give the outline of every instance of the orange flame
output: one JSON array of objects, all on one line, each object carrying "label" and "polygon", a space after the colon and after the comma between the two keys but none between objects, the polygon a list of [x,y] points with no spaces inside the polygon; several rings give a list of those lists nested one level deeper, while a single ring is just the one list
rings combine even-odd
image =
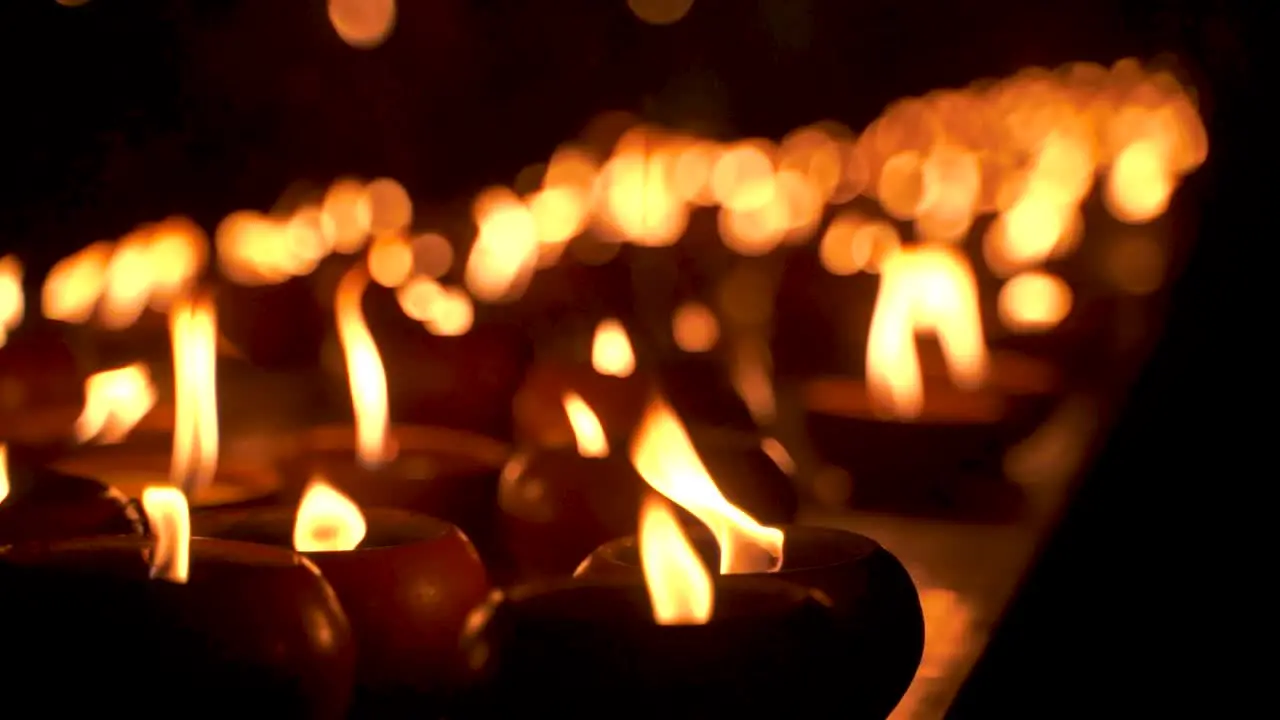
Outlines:
[{"label": "orange flame", "polygon": [[358,506],[349,497],[330,485],[321,476],[314,476],[308,484],[299,503],[295,521],[293,540],[294,548],[300,552],[318,552],[349,551],[358,547],[367,534],[367,523]]},{"label": "orange flame", "polygon": [[724,497],[699,457],[683,425],[670,407],[663,400],[655,400],[650,405],[633,440],[631,462],[648,485],[692,514],[709,527],[720,546],[720,573],[728,574],[777,571],[783,563],[783,530],[764,526]]},{"label": "orange flame", "polygon": [[146,364],[139,362],[130,365],[93,374],[84,382],[85,400],[84,407],[74,426],[76,441],[83,443],[95,438],[102,444],[113,444],[123,441],[131,431],[153,407],[157,398],[157,392]]},{"label": "orange flame", "polygon": [[142,492],[141,503],[155,539],[151,562],[151,577],[184,585],[189,580],[190,549],[190,517],[186,495],[174,486],[149,486]]},{"label": "orange flame", "polygon": [[0,503],[1,505],[10,493],[11,489],[9,474],[8,449],[7,443],[0,442]]},{"label": "orange flame", "polygon": [[654,496],[648,496],[641,509],[638,534],[641,565],[652,606],[654,621],[660,625],[704,625],[711,619],[714,607],[714,589],[710,574],[681,528],[677,517],[666,501]]},{"label": "orange flame", "polygon": [[361,304],[364,291],[368,284],[368,276],[361,267],[354,267],[340,280],[335,300],[335,310],[338,335],[346,360],[355,421],[357,458],[366,467],[378,467],[388,459],[389,405],[385,370],[373,337],[365,321]]},{"label": "orange flame", "polygon": [[206,297],[197,301],[181,300],[172,308],[170,320],[175,382],[175,413],[171,481],[192,496],[211,482],[216,471],[219,440],[216,385],[216,359],[217,329],[213,303]]},{"label": "orange flame", "polygon": [[937,334],[952,381],[962,388],[974,388],[985,380],[988,358],[978,305],[976,281],[966,258],[949,248],[929,246],[896,252],[884,262],[883,277],[873,313],[866,358],[868,388],[876,405],[887,408],[892,415],[904,418],[918,417],[923,408],[923,383],[915,339],[917,333]]},{"label": "orange flame", "polygon": [[588,458],[603,458],[609,455],[610,449],[601,422],[588,403],[577,393],[569,391],[563,394],[562,401],[574,435],[579,455]]},{"label": "orange flame", "polygon": [[18,259],[11,255],[0,258],[0,347],[6,344],[9,335],[22,321],[25,310],[24,292],[22,287],[23,269]]},{"label": "orange flame", "polygon": [[605,319],[598,324],[593,337],[592,350],[592,366],[599,374],[622,378],[632,375],[635,368],[635,358],[629,336],[620,322],[615,319]]}]

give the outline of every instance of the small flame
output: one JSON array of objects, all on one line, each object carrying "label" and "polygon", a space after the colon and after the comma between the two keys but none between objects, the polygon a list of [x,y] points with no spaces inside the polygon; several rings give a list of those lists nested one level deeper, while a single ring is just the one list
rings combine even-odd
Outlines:
[{"label": "small flame", "polygon": [[139,362],[130,365],[93,374],[84,382],[85,404],[82,412],[75,422],[74,431],[77,442],[83,443],[96,438],[100,444],[113,444],[121,442],[152,408],[157,400],[157,392],[146,364]]},{"label": "small flame", "polygon": [[599,374],[622,378],[632,375],[635,368],[635,357],[628,334],[620,322],[615,319],[604,319],[597,325],[593,338],[592,349],[592,366]]},{"label": "small flame", "polygon": [[175,413],[171,481],[190,495],[211,482],[216,471],[219,440],[216,385],[217,330],[214,306],[210,299],[206,297],[197,301],[181,300],[174,305],[170,317],[175,383]]},{"label": "small flame", "polygon": [[385,370],[372,335],[364,318],[361,303],[369,279],[363,268],[356,266],[345,275],[339,283],[335,300],[335,312],[339,338],[346,360],[355,419],[357,459],[366,467],[377,467],[388,459],[389,405]]},{"label": "small flame", "polygon": [[155,543],[151,561],[151,577],[185,585],[189,577],[190,549],[190,517],[186,495],[174,486],[149,486],[144,489],[141,498],[141,503],[155,539]]},{"label": "small flame", "polygon": [[7,498],[11,490],[9,475],[8,448],[7,443],[0,443],[0,505]]},{"label": "small flame", "polygon": [[601,422],[588,403],[577,393],[569,391],[563,394],[562,402],[573,431],[579,455],[588,458],[600,458],[607,457],[610,451]]},{"label": "small flame", "polygon": [[987,373],[988,359],[978,305],[976,281],[966,259],[950,248],[932,246],[896,252],[884,261],[883,276],[870,328],[866,360],[868,388],[876,405],[887,408],[895,417],[916,418],[923,410],[923,383],[915,339],[916,333],[934,333],[938,338],[951,379],[959,387],[970,389],[981,385]]},{"label": "small flame", "polygon": [[356,503],[319,476],[314,476],[308,484],[299,503],[296,516],[293,539],[294,548],[300,552],[320,552],[349,551],[358,547],[367,534],[366,520]]},{"label": "small flame", "polygon": [[8,336],[22,321],[25,310],[24,292],[22,287],[23,269],[19,260],[13,255],[0,258],[0,347],[6,344]]},{"label": "small flame", "polygon": [[703,625],[710,621],[714,608],[714,590],[710,574],[681,528],[677,517],[667,502],[655,496],[649,496],[642,506],[639,523],[639,549],[642,568],[656,623],[660,625]]},{"label": "small flame", "polygon": [[728,501],[719,490],[699,457],[683,425],[670,407],[663,400],[655,400],[649,407],[633,440],[631,456],[633,465],[650,486],[695,516],[710,528],[720,547],[720,574],[772,572],[782,566],[784,534],[782,530],[761,525],[752,517]]}]

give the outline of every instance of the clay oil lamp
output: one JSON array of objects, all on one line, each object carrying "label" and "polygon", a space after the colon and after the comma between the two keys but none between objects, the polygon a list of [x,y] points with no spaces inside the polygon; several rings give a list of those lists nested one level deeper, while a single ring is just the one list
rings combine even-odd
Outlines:
[{"label": "clay oil lamp", "polygon": [[[194,301],[179,300],[170,311],[175,395],[172,416],[162,417],[155,410],[157,392],[146,364],[138,363],[96,373],[85,381],[85,405],[74,425],[75,440],[83,445],[49,463],[62,472],[95,478],[136,499],[146,486],[168,482],[170,471],[185,472],[193,452],[199,455],[204,474],[186,489],[193,507],[241,504],[259,501],[275,492],[280,484],[267,461],[255,462],[237,452],[230,462],[215,462],[219,443],[216,364],[216,319],[212,302],[206,298]],[[162,427],[168,432],[143,432],[126,444],[124,439],[137,429],[152,430]],[[156,441],[171,433],[171,451]]]},{"label": "clay oil lamp", "polygon": [[581,395],[567,390],[562,399],[563,411],[573,431],[573,443],[567,447],[538,447],[517,453],[504,469],[499,486],[498,503],[501,514],[503,545],[514,562],[516,574],[523,579],[558,576],[568,577],[588,552],[609,539],[634,532],[635,522],[646,487],[622,453],[613,452],[600,420]]},{"label": "clay oil lamp", "polygon": [[[147,489],[142,498],[154,537],[102,537],[9,547],[0,553],[0,581],[6,589],[0,600],[0,612],[15,621],[6,633],[6,649],[23,659],[8,670],[6,686],[9,701],[55,714],[101,713],[105,701],[139,687],[150,702],[202,716],[229,716],[247,710],[282,717],[335,719],[344,717],[350,697],[354,657],[349,625],[334,594],[312,563],[284,548],[190,537],[186,502],[181,490],[167,486]],[[48,692],[50,677],[68,683],[69,692]]]},{"label": "clay oil lamp", "polygon": [[[948,247],[924,246],[894,252],[882,262],[882,279],[867,341],[865,378],[832,375],[804,380],[798,396],[806,414],[809,438],[822,458],[851,472],[854,483],[844,499],[862,508],[885,508],[913,512],[984,512],[1006,517],[1019,507],[1011,486],[1000,481],[1000,460],[1005,450],[1031,433],[1052,411],[1059,386],[1057,371],[1045,363],[1015,352],[990,352],[983,335],[973,274],[966,259]],[[936,337],[936,344],[915,341],[917,334]],[[815,488],[819,497],[831,495]]]},{"label": "clay oil lamp", "polygon": [[361,302],[369,278],[362,267],[350,269],[339,284],[335,301],[339,337],[346,361],[355,424],[318,425],[301,431],[282,450],[281,472],[284,498],[297,498],[314,475],[321,475],[363,507],[397,507],[421,512],[458,526],[487,556],[493,547],[498,474],[511,453],[505,444],[473,433],[448,428],[391,424],[386,373],[378,349],[363,317]]},{"label": "clay oil lamp", "polygon": [[95,535],[142,535],[144,526],[141,515],[125,496],[98,481],[19,464],[10,467],[8,446],[0,442],[0,546],[33,542],[44,542]]},{"label": "clay oil lamp", "polygon": [[[708,528],[693,534],[693,544],[723,575],[782,580],[822,592],[831,602],[839,623],[837,659],[849,669],[842,682],[842,707],[851,708],[855,717],[885,717],[899,700],[915,674],[923,649],[923,623],[919,599],[913,582],[898,560],[872,539],[850,532],[793,525],[766,527],[725,500],[698,457],[679,418],[663,402],[653,403],[631,447],[631,458],[639,474],[655,490],[676,502]],[[578,578],[635,578],[642,572],[643,556],[640,540],[630,536],[609,542],[591,554],[576,573]]]},{"label": "clay oil lamp", "polygon": [[473,669],[472,688],[458,714],[462,717],[502,717],[520,713],[572,716],[598,714],[607,703],[624,702],[620,714],[695,717],[772,712],[825,712],[842,700],[851,679],[838,651],[838,624],[827,601],[814,592],[775,579],[711,575],[685,537],[675,513],[665,501],[652,495],[643,507],[639,528],[643,570],[630,579],[607,581],[563,581],[524,585],[500,592],[475,610],[461,642]]},{"label": "clay oil lamp", "polygon": [[296,511],[290,508],[261,508],[206,511],[195,515],[192,526],[198,536],[293,548],[315,564],[335,591],[350,621],[356,647],[356,686],[353,717],[382,717],[409,713],[435,717],[463,674],[457,641],[468,612],[484,599],[489,589],[486,572],[474,548],[459,528],[441,520],[399,509],[360,507],[318,477],[309,484]]}]

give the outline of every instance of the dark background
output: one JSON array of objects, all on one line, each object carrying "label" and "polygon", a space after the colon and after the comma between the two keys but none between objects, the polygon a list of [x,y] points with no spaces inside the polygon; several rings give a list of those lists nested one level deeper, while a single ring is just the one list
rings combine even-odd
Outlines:
[{"label": "dark background", "polygon": [[1213,529],[1224,517],[1210,500],[1250,472],[1241,393],[1214,381],[1213,368],[1236,364],[1217,350],[1248,314],[1223,314],[1250,289],[1238,279],[1242,245],[1259,231],[1249,224],[1250,186],[1244,163],[1255,151],[1250,125],[1261,120],[1258,62],[1247,36],[1263,33],[1264,7],[1243,17],[1234,4],[1206,2],[931,2],[912,0],[697,0],[689,16],[671,28],[643,25],[620,0],[402,0],[396,30],[385,46],[366,52],[345,46],[329,26],[322,0],[94,0],[73,9],[45,0],[0,2],[0,82],[5,120],[0,138],[0,249],[21,253],[33,288],[52,262],[94,240],[117,237],[141,221],[185,213],[210,230],[231,209],[268,207],[295,181],[325,184],[337,175],[392,175],[424,203],[446,205],[492,182],[510,182],[522,165],[542,160],[600,110],[621,109],[724,136],[769,135],[826,117],[860,128],[894,98],[1012,72],[1026,65],[1169,55],[1198,88],[1211,137],[1210,161],[1203,169],[1201,242],[1175,293],[1167,333],[1094,472],[957,705],[956,717],[1108,716],[1128,710],[1223,708],[1217,683],[1234,651],[1216,651],[1227,633],[1205,599],[1223,595],[1243,561]]}]

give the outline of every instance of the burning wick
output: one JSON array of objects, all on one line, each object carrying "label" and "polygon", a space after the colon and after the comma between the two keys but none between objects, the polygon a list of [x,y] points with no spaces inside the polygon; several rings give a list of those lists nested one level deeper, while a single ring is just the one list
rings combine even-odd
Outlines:
[{"label": "burning wick", "polygon": [[369,279],[362,267],[356,265],[339,282],[335,302],[335,310],[338,338],[343,350],[347,366],[355,420],[357,460],[365,467],[371,469],[379,467],[389,459],[390,453],[386,443],[389,433],[389,407],[386,374],[374,340],[363,315],[361,304]]},{"label": "burning wick", "polygon": [[714,607],[714,590],[710,575],[680,525],[678,518],[665,500],[650,495],[642,506],[639,523],[639,549],[644,578],[653,609],[654,621],[660,625],[703,625],[710,621]]},{"label": "burning wick", "polygon": [[151,560],[151,577],[184,585],[189,577],[190,549],[190,517],[186,495],[176,487],[162,486],[149,486],[142,492],[141,503],[155,537],[155,543]]},{"label": "burning wick", "polygon": [[782,530],[764,526],[724,497],[699,457],[682,423],[665,402],[656,399],[650,406],[633,441],[631,459],[636,469],[647,484],[692,514],[710,528],[720,548],[720,574],[775,572],[782,567],[784,534]]},{"label": "burning wick", "polygon": [[208,487],[216,471],[219,440],[216,388],[216,357],[217,331],[213,304],[207,297],[196,301],[183,300],[176,303],[170,317],[175,379],[175,413],[171,481],[192,498],[199,488]]},{"label": "burning wick", "polygon": [[364,540],[368,527],[364,516],[354,501],[325,481],[321,475],[314,475],[304,491],[298,507],[294,528],[293,539],[294,548],[300,552],[337,552],[354,550]]}]

